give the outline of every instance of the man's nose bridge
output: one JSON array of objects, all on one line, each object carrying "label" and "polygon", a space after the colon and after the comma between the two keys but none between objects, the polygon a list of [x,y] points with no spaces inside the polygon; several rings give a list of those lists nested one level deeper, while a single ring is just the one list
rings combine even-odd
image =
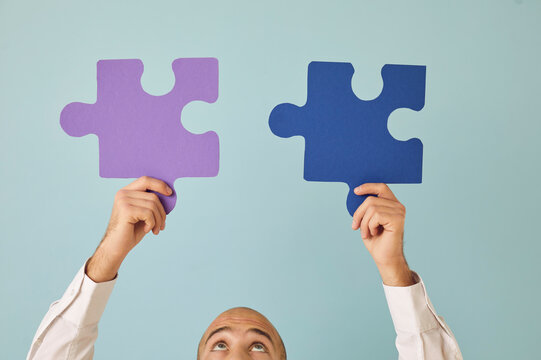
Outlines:
[{"label": "man's nose bridge", "polygon": [[227,358],[227,360],[252,360],[252,359],[249,354],[249,351],[246,350],[239,347],[233,349],[231,349]]}]

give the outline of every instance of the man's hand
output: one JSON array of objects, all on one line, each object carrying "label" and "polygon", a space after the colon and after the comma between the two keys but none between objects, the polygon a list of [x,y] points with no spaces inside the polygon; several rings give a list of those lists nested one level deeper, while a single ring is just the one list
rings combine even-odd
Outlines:
[{"label": "man's hand", "polygon": [[122,262],[127,255],[142,239],[151,229],[155,235],[165,228],[166,213],[157,195],[146,191],[151,190],[167,196],[172,194],[172,190],[161,180],[143,176],[118,191],[115,197],[112,213],[104,238],[87,264],[86,273],[94,282],[102,282],[114,279]]},{"label": "man's hand", "polygon": [[363,242],[376,263],[384,284],[390,286],[409,286],[415,284],[413,275],[406,262],[403,251],[403,240],[405,217],[405,208],[397,199],[387,185],[383,184],[366,183],[354,189],[356,195],[376,195],[367,197],[353,215],[352,229],[360,229]]}]

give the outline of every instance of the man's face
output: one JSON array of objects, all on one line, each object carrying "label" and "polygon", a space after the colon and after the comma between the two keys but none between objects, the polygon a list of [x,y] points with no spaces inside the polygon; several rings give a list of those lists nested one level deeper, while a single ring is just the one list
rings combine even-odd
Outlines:
[{"label": "man's face", "polygon": [[236,308],[226,311],[218,316],[206,330],[199,344],[199,360],[251,359],[256,360],[285,360],[285,350],[281,339],[278,333],[274,327],[264,316],[253,310],[246,308]]}]

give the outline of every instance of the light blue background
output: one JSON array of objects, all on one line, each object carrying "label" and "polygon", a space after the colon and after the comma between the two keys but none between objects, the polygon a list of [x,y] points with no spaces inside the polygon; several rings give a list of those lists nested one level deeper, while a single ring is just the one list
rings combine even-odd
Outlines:
[{"label": "light blue background", "polygon": [[164,94],[173,87],[172,60],[179,57],[217,56],[220,68],[220,95],[216,104],[192,103],[184,109],[182,121],[191,132],[214,130],[220,135],[221,160],[219,177],[180,179],[175,184],[180,198],[163,234],[148,237],[128,257],[100,325],[100,335],[96,345],[96,359],[194,359],[198,340],[214,316],[229,307],[243,305],[256,308],[270,318],[284,337],[290,359],[395,359],[394,333],[378,274],[345,208],[347,185],[303,181],[303,138],[280,139],[270,132],[267,122],[271,109],[281,102],[305,103],[307,66],[311,60],[352,62],[356,70],[352,86],[361,99],[375,98],[383,87],[379,71],[384,63],[427,65],[426,107],[418,113],[403,109],[392,113],[388,126],[396,139],[420,138],[424,144],[424,176],[422,185],[395,185],[391,187],[407,208],[406,254],[411,266],[423,276],[436,309],[448,320],[467,359],[531,359],[538,356],[540,309],[539,269],[540,135],[539,109],[541,9],[540,1],[299,1],[191,1],[154,1],[144,5],[129,1],[0,1],[1,230],[0,247],[0,359],[24,358],[40,320],[51,302],[61,296],[72,277],[97,246],[106,227],[115,192],[130,180],[98,178],[97,137],[71,138],[59,126],[59,112],[71,101],[94,102],[96,94],[96,63],[98,59],[141,58],[145,64],[142,86],[151,94]]}]

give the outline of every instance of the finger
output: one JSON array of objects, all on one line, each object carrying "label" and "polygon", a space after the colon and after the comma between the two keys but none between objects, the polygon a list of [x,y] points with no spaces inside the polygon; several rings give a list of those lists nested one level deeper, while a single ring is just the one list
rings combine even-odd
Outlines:
[{"label": "finger", "polygon": [[397,208],[401,208],[403,207],[401,203],[387,199],[375,197],[371,196],[371,197],[366,198],[363,202],[355,212],[353,216],[352,228],[356,231],[359,227],[361,221],[367,208],[371,206],[382,206],[392,208],[396,207]]},{"label": "finger", "polygon": [[[370,224],[375,216],[378,220],[381,214],[386,214],[387,218],[391,214],[395,214],[399,216],[401,215],[397,209],[384,206],[372,206],[367,209],[365,214],[362,219],[360,226],[362,239],[369,238],[378,234],[380,232],[374,232],[370,228]],[[380,223],[379,225],[385,226]]]},{"label": "finger", "polygon": [[162,204],[158,196],[154,193],[145,192],[139,191],[129,191],[128,195],[130,199],[132,198],[137,199],[141,199],[149,201],[155,203],[158,210],[159,211],[161,220],[160,225],[162,231],[165,227],[166,213]]},{"label": "finger", "polygon": [[353,218],[352,228],[356,230],[358,229],[365,214],[368,208],[374,205],[374,201],[378,199],[379,198],[373,197],[367,197],[354,213]]},{"label": "finger", "polygon": [[172,190],[164,181],[147,176],[143,176],[128,185],[123,188],[129,190],[143,191],[150,190],[155,191],[164,195],[168,196],[172,194]]},{"label": "finger", "polygon": [[360,226],[361,236],[363,239],[367,239],[371,238],[371,234],[369,228],[369,223],[372,218],[375,214],[376,212],[376,208],[374,207],[369,207],[366,212],[366,213],[363,217]]},{"label": "finger", "polygon": [[155,201],[145,199],[135,198],[131,198],[129,201],[132,206],[134,206],[149,209],[152,213],[155,220],[155,223],[152,229],[154,234],[158,234],[163,224],[163,219],[157,205]]},{"label": "finger", "polygon": [[367,207],[362,205],[367,201],[365,200],[357,209],[353,215],[352,224],[352,229],[355,230],[359,229],[359,227],[361,223],[361,221],[366,211]]},{"label": "finger", "polygon": [[376,212],[371,218],[369,222],[368,223],[368,228],[371,236],[378,236],[382,230],[383,229],[381,228],[385,226],[381,223],[387,218],[387,214],[386,214],[382,212]]},{"label": "finger", "polygon": [[381,198],[384,198],[397,201],[397,199],[393,193],[387,185],[383,183],[366,183],[359,186],[354,189],[354,193],[357,195],[376,195]]},{"label": "finger", "polygon": [[142,221],[145,223],[144,232],[147,233],[155,227],[156,221],[153,212],[149,209],[145,207],[135,206],[130,204],[131,218],[131,223],[135,224],[140,221]]}]

